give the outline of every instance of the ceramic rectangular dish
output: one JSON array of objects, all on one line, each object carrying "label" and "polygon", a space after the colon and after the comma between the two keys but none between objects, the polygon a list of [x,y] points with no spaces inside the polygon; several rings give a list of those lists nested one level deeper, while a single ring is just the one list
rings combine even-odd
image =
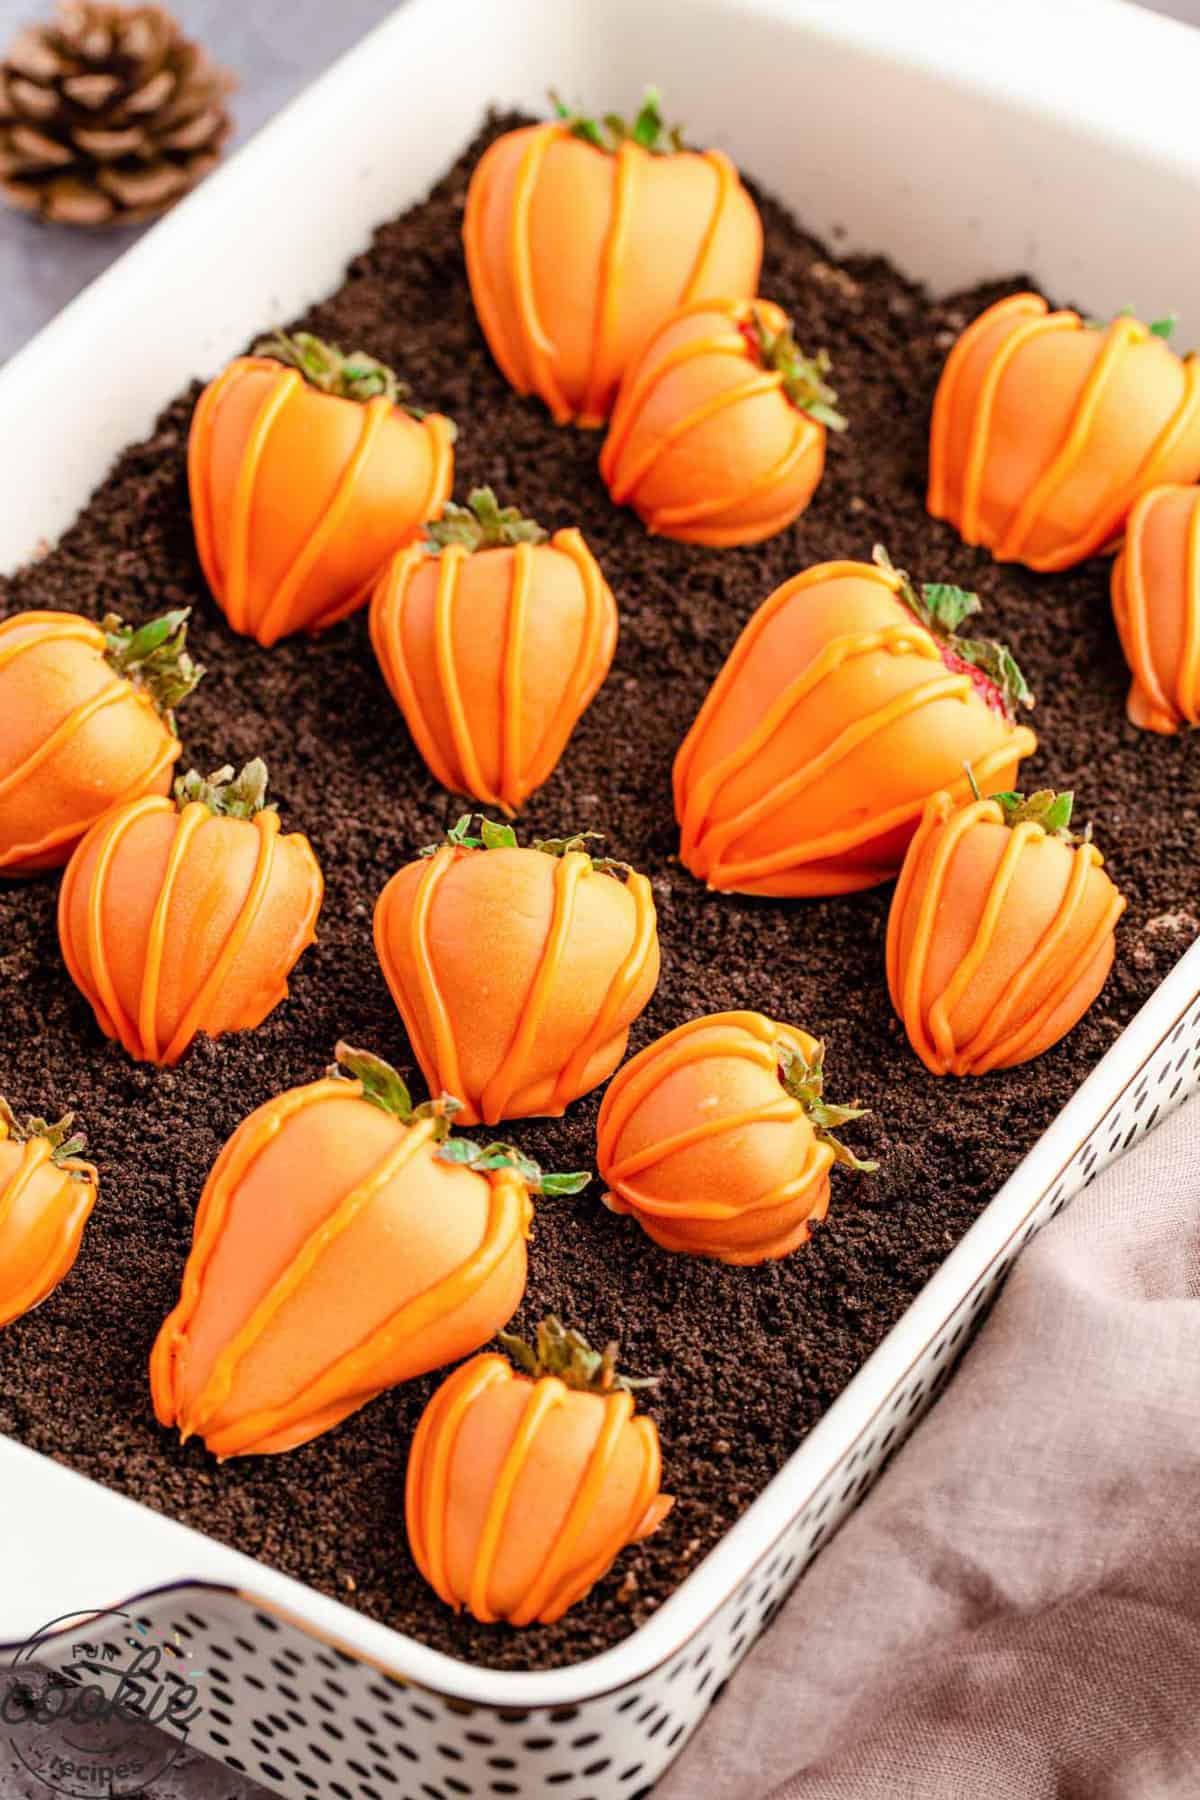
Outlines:
[{"label": "ceramic rectangular dish", "polygon": [[[192,376],[211,374],[265,322],[293,314],[331,287],[374,225],[414,201],[460,150],[490,103],[539,107],[550,84],[605,108],[658,77],[697,139],[722,146],[816,230],[886,254],[936,286],[964,285],[1018,268],[1102,313],[1141,295],[1171,298],[1186,342],[1200,340],[1200,261],[1179,225],[1200,207],[1199,34],[1112,0],[1008,0],[1004,8],[801,0],[505,0],[503,30],[486,0],[411,0],[123,258],[0,374],[5,506],[0,515],[0,567],[14,567],[69,524],[116,454]],[[502,1673],[452,1660],[9,1441],[0,1438],[0,1644],[16,1645],[62,1614],[42,1659],[68,1665],[80,1640],[99,1646],[129,1635],[128,1617],[79,1615],[77,1608],[118,1608],[182,1650],[165,1680],[208,1671],[190,1742],[279,1792],[352,1800],[516,1794],[524,1800],[629,1800],[651,1788],[775,1610],[929,1404],[1011,1262],[1036,1229],[1200,1081],[1200,945],[1185,956],[797,1452],[727,1536],[639,1631],[595,1659],[544,1673]],[[301,218],[272,198],[304,192]]]}]

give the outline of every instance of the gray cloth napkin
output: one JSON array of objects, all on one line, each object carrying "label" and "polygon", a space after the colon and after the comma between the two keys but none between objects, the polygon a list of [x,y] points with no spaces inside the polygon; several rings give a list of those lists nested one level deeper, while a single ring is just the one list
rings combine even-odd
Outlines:
[{"label": "gray cloth napkin", "polygon": [[666,1800],[1046,1800],[1156,1800],[1200,1796],[1200,1099],[1193,1100],[1101,1178],[1028,1246],[950,1388],[858,1511],[817,1562],[654,1798]]}]

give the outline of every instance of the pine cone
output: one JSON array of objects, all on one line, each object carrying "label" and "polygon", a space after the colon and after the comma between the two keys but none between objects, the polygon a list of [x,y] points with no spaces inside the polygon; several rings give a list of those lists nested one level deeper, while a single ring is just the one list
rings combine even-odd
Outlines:
[{"label": "pine cone", "polygon": [[169,208],[213,166],[232,125],[223,101],[233,84],[198,45],[184,38],[175,20],[159,6],[125,6],[88,0],[61,0],[56,20],[22,30],[0,66],[0,192],[16,208],[56,221],[85,225],[146,221]]}]

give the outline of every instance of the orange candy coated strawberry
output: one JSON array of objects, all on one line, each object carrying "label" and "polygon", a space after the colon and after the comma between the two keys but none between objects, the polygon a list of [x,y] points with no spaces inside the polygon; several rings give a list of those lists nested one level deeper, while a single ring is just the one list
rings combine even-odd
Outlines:
[{"label": "orange candy coated strawberry", "polygon": [[1134,499],[1151,486],[1200,478],[1200,356],[1178,357],[1166,342],[1172,320],[1149,326],[1123,313],[1102,328],[1070,311],[1051,312],[1040,295],[1025,293],[1000,300],[965,329],[950,352],[934,399],[927,510],[954,525],[966,543],[985,545],[999,561],[1017,561],[1042,572],[1066,569],[1104,549],[1119,535]]},{"label": "orange candy coated strawberry", "polygon": [[827,357],[806,358],[796,345],[789,320],[780,308],[762,300],[709,300],[697,302],[670,317],[649,340],[624,376],[599,466],[615,504],[632,504],[651,532],[715,547],[758,542],[790,525],[807,506],[824,470],[826,428],[844,429],[844,421],[835,409],[836,395],[826,383]]},{"label": "orange candy coated strawberry", "polygon": [[407,1476],[406,1515],[409,1543],[419,1570],[445,1603],[486,1623],[502,1619],[515,1626],[553,1623],[590,1590],[624,1548],[656,1531],[674,1502],[660,1491],[661,1455],[655,1422],[635,1412],[634,1397],[613,1373],[611,1351],[601,1355],[551,1317],[539,1327],[536,1350],[502,1333],[504,1345],[519,1360],[520,1374],[503,1355],[480,1355],[458,1369],[434,1392],[414,1435]]},{"label": "orange candy coated strawberry", "polygon": [[65,873],[59,899],[59,941],[71,978],[93,1007],[99,1026],[134,1058],[170,1066],[177,1062],[199,1032],[212,1037],[256,1027],[287,994],[287,976],[313,937],[324,881],[309,842],[300,834],[281,836],[279,814],[265,802],[266,768],[256,760],[236,780],[228,767],[204,781],[194,772],[176,783],[176,799],[150,795],[114,809],[95,825],[75,852]]},{"label": "orange candy coated strawberry", "polygon": [[79,839],[109,807],[142,794],[167,792],[181,748],[174,730],[173,711],[204,674],[186,653],[186,608],[133,630],[111,615],[99,625],[71,613],[24,612],[0,622],[0,875],[27,875],[65,863]]},{"label": "orange candy coated strawberry", "polygon": [[513,814],[553,771],[580,716],[594,697],[612,663],[618,624],[615,600],[579,531],[561,530],[550,539],[534,522],[498,505],[490,488],[473,490],[466,508],[447,506],[439,522],[427,528],[427,542],[399,554],[377,585],[370,612],[371,639],[382,672],[430,771],[445,788]]},{"label": "orange candy coated strawberry", "polygon": [[1134,725],[1165,735],[1200,723],[1200,487],[1167,486],[1151,489],[1136,502],[1128,517],[1124,546],[1112,569],[1111,588],[1113,613],[1132,680],[1127,703],[1127,714]]},{"label": "orange candy coated strawberry", "polygon": [[208,585],[232,629],[268,647],[292,632],[321,632],[363,605],[387,558],[416,537],[425,521],[439,512],[452,487],[454,426],[439,413],[416,417],[403,407],[403,390],[390,370],[361,353],[346,356],[305,333],[269,339],[253,356],[236,359],[200,396],[193,419],[188,450],[189,485],[197,549]]},{"label": "orange candy coated strawberry", "polygon": [[752,616],[718,676],[675,760],[675,812],[681,826],[681,860],[712,889],[787,896],[809,896],[849,892],[889,880],[897,871],[929,795],[943,785],[967,792],[964,763],[970,762],[983,789],[1010,787],[1020,760],[1036,749],[1036,736],[1013,717],[1018,705],[1031,703],[1019,670],[1004,645],[957,636],[957,627],[979,607],[976,597],[940,583],[918,588],[879,551],[875,563],[840,562],[818,565],[784,583]]},{"label": "orange candy coated strawberry", "polygon": [[654,1241],[667,1250],[708,1257],[732,1264],[754,1264],[788,1255],[810,1237],[813,1223],[826,1216],[830,1194],[829,1174],[835,1160],[866,1170],[832,1135],[835,1126],[862,1116],[858,1108],[834,1108],[823,1100],[823,1049],[809,1034],[754,1012],[727,1012],[696,1018],[652,1043],[621,1068],[605,1094],[598,1121],[598,1164],[611,1211],[632,1215]]},{"label": "orange candy coated strawberry", "polygon": [[978,1075],[1030,1061],[1060,1040],[1080,1019],[1104,985],[1114,957],[1114,928],[1127,903],[1107,875],[1097,848],[1069,832],[1072,796],[1047,791],[1025,798],[1009,793],[960,805],[947,792],[932,796],[901,871],[889,917],[886,970],[892,1002],[916,1053],[933,1074]]},{"label": "orange candy coated strawberry", "polygon": [[[154,1345],[149,1373],[158,1422],[197,1436],[219,1457],[285,1451],[318,1436],[388,1387],[475,1352],[513,1315],[525,1291],[531,1186],[541,1172],[508,1146],[479,1147],[445,1135],[452,1102],[413,1106],[400,1076],[378,1059],[339,1044],[339,1072],[268,1101],[240,1124],[214,1164],[199,1206],[179,1300]],[[559,1191],[575,1191],[587,1177],[562,1177]]]},{"label": "orange candy coated strawberry", "polygon": [[624,1053],[630,1026],[648,1003],[658,979],[659,950],[652,890],[646,876],[591,857],[586,835],[520,847],[512,830],[484,820],[476,837],[469,815],[459,820],[446,842],[400,870],[384,888],[375,911],[375,944],[380,963],[431,1092],[445,1091],[463,1103],[463,1124],[534,1115],[559,1116],[571,1102],[607,1079]]},{"label": "orange candy coated strawberry", "polygon": [[602,123],[560,108],[557,120],[505,133],[486,150],[472,176],[467,195],[463,232],[469,281],[479,321],[501,371],[519,394],[538,393],[557,422],[597,426],[609,415],[622,374],[646,338],[675,309],[701,297],[751,296],[756,290],[762,255],[762,227],[755,207],[723,153],[685,151],[664,125],[652,90],[631,127],[612,117]]},{"label": "orange candy coated strawberry", "polygon": [[95,1167],[79,1158],[85,1142],[82,1134],[72,1134],[73,1119],[69,1113],[53,1127],[40,1118],[18,1122],[6,1102],[0,1098],[0,1328],[40,1305],[68,1273],[78,1257],[83,1232],[98,1195],[99,1177]]}]

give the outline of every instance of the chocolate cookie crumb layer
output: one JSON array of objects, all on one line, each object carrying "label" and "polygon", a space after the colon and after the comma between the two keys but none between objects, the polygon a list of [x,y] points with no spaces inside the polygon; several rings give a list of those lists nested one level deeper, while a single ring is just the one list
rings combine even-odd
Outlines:
[{"label": "chocolate cookie crumb layer", "polygon": [[[938,302],[879,258],[837,259],[766,196],[763,292],[791,312],[804,348],[829,347],[849,432],[831,440],[826,477],[801,521],[764,545],[719,552],[650,539],[632,514],[612,508],[597,472],[598,434],[555,428],[540,403],[513,395],[489,357],[471,307],[458,232],[469,170],[502,121],[493,121],[424,202],[381,230],[338,292],[301,322],[325,338],[378,356],[458,424],[456,499],[483,482],[549,527],[579,525],[613,586],[622,616],[615,666],[558,768],[519,823],[531,837],[589,828],[653,879],[664,959],[661,983],[629,1049],[703,1012],[751,1006],[825,1037],[831,1091],[873,1109],[850,1141],[882,1166],[873,1178],[834,1172],[832,1212],[809,1246],[781,1263],[740,1270],[667,1254],[601,1205],[599,1181],[579,1198],[538,1202],[522,1331],[551,1309],[598,1341],[620,1336],[624,1368],[663,1379],[644,1402],[658,1419],[674,1511],[659,1535],[625,1554],[589,1598],[553,1627],[515,1631],[452,1615],[419,1578],[406,1550],[402,1495],[408,1441],[437,1376],[384,1396],[325,1437],[289,1455],[216,1464],[197,1441],[182,1448],[153,1421],[145,1366],[157,1328],[175,1299],[196,1205],[211,1162],[241,1117],[275,1092],[320,1074],[340,1036],[416,1070],[372,950],[371,907],[388,877],[463,810],[425,771],[371,657],[363,614],[315,642],[292,638],[267,653],[230,633],[205,589],[193,547],[184,472],[194,388],[166,409],[152,437],[128,450],[58,548],[0,587],[0,609],[61,608],[140,619],[190,604],[194,651],[209,673],[180,716],[185,768],[265,757],[285,827],[310,835],[328,881],[318,940],[296,969],[291,998],[256,1032],[197,1044],[175,1071],[136,1066],[102,1037],[62,967],[55,930],[56,879],[0,884],[0,1089],[19,1111],[78,1111],[103,1185],[76,1270],[40,1310],[0,1333],[0,1431],[454,1655],[503,1668],[543,1668],[600,1652],[647,1618],[775,1474],[1197,932],[1197,746],[1136,732],[1124,719],[1127,678],[1109,613],[1107,561],[1052,578],[991,564],[923,510],[928,410],[953,335],[1016,280]],[[889,889],[815,903],[710,896],[678,865],[669,778],[673,754],[743,623],[776,584],[816,560],[868,556],[877,539],[915,576],[979,589],[983,631],[1009,639],[1036,690],[1040,747],[1025,784],[1073,789],[1131,906],[1119,929],[1116,968],[1094,1009],[1062,1045],[1027,1068],[966,1083],[931,1078],[910,1052],[886,997],[883,951]],[[550,1168],[594,1167],[595,1094],[560,1120],[515,1123],[510,1136]]]}]

